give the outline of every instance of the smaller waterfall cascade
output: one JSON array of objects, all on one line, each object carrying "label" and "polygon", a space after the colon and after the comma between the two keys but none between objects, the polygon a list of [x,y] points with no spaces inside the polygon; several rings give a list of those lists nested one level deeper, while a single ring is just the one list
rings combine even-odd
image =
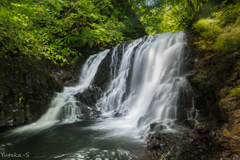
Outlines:
[{"label": "smaller waterfall cascade", "polygon": [[[116,113],[123,115],[127,114],[128,122],[135,125],[142,125],[157,121],[166,124],[171,123],[178,118],[178,107],[180,95],[180,90],[185,93],[184,87],[191,90],[191,87],[186,80],[183,63],[184,63],[184,55],[186,43],[185,34],[184,32],[179,32],[177,33],[168,33],[150,36],[133,41],[129,45],[116,46],[113,51],[111,67],[112,75],[112,79],[104,95],[97,103],[97,107],[101,108],[105,113],[105,115],[113,115]],[[120,60],[117,52],[119,47],[122,47],[123,52],[120,64],[117,65]],[[192,108],[192,103],[187,107]],[[192,101],[191,96],[190,97],[190,101]]]},{"label": "smaller waterfall cascade", "polygon": [[84,65],[82,69],[82,72],[80,77],[80,81],[78,85],[74,87],[65,87],[62,93],[57,93],[56,97],[51,101],[50,107],[46,113],[37,121],[36,122],[26,126],[22,127],[20,127],[12,131],[14,133],[19,133],[35,131],[42,130],[50,127],[61,121],[65,122],[69,122],[77,120],[77,116],[81,114],[81,110],[76,104],[77,101],[74,95],[80,92],[80,93],[84,91],[92,82],[97,71],[99,65],[109,51],[110,50],[106,50],[104,51],[99,53],[91,56]]}]

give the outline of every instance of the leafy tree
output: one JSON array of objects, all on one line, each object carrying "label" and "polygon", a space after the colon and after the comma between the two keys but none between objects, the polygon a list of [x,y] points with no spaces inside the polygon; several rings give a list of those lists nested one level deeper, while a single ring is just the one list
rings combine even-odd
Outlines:
[{"label": "leafy tree", "polygon": [[78,58],[81,54],[79,51],[79,47],[89,46],[90,48],[97,47],[101,50],[108,47],[112,47],[119,43],[129,39],[141,37],[140,35],[133,26],[137,25],[128,21],[132,20],[125,14],[130,10],[126,7],[123,9],[116,5],[117,1],[111,0],[4,0],[0,2],[1,7],[0,10],[0,58],[7,58],[8,56],[25,55],[34,57],[38,59],[46,58],[60,65],[69,64],[68,57],[71,56]]},{"label": "leafy tree", "polygon": [[149,34],[153,34],[170,31],[175,32],[180,30],[184,30],[187,28],[191,27],[193,23],[195,23],[198,19],[208,17],[213,11],[217,11],[219,2],[218,0],[213,1],[207,0],[150,0],[131,0],[134,4],[134,9],[139,17],[141,21],[145,26]]}]

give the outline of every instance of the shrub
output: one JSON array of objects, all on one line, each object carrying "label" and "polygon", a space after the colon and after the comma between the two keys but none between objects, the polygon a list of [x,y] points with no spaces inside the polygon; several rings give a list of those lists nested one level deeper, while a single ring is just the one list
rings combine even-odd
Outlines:
[{"label": "shrub", "polygon": [[216,14],[216,18],[221,21],[221,25],[224,26],[234,23],[235,23],[235,22],[240,16],[240,3],[238,3],[234,5],[232,4],[231,4],[221,9],[221,11],[220,11]]},{"label": "shrub", "polygon": [[199,32],[204,38],[205,39],[212,39],[212,40],[216,38],[221,32],[221,28],[216,24],[217,22],[218,21],[207,19],[202,19],[200,20],[192,26],[197,30],[195,31]]},{"label": "shrub", "polygon": [[[198,45],[199,49],[203,49],[204,50],[213,48],[217,53],[231,53],[239,49],[240,43],[240,8],[240,3],[238,3],[234,5],[231,4],[223,8],[218,12],[216,12],[213,14],[216,18],[214,20],[208,19],[201,19],[193,25],[196,31],[197,32],[201,35],[202,39],[201,41],[194,43],[199,44],[201,43],[203,45]],[[208,47],[205,46],[205,44],[208,44]]]},{"label": "shrub", "polygon": [[236,28],[232,27],[234,28],[230,30],[232,31],[219,35],[214,45],[213,46],[215,51],[219,52],[223,52],[225,53],[230,52],[230,53],[238,49],[240,42],[240,27],[234,27]]}]

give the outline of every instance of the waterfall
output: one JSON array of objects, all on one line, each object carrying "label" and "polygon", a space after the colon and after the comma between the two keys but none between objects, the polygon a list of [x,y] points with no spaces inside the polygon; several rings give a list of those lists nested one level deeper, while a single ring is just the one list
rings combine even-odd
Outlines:
[{"label": "waterfall", "polygon": [[[127,123],[135,127],[149,126],[150,123],[157,122],[163,124],[168,128],[173,124],[176,119],[184,119],[193,117],[194,104],[192,100],[192,90],[185,77],[184,64],[184,56],[186,43],[185,32],[179,32],[177,33],[168,33],[148,36],[118,45],[110,53],[108,49],[96,55],[91,56],[84,65],[82,71],[79,84],[74,87],[65,87],[63,92],[56,95],[53,99],[47,112],[35,123],[23,127],[19,127],[11,132],[16,133],[29,132],[48,128],[60,122],[73,122],[77,120],[77,116],[81,114],[81,109],[75,104],[79,101],[73,96],[78,93],[81,93],[91,85],[100,64],[107,54],[111,54],[110,72],[110,79],[102,97],[97,101],[96,106],[102,113],[102,117],[122,117],[125,128]],[[119,126],[119,121],[117,125],[110,124],[109,126]]]},{"label": "waterfall", "polygon": [[24,132],[39,131],[51,127],[61,121],[66,122],[73,122],[77,120],[77,116],[81,113],[81,109],[76,105],[77,101],[75,97],[74,96],[76,93],[83,92],[92,82],[97,71],[99,65],[109,51],[110,50],[106,50],[104,51],[99,53],[91,56],[89,58],[84,65],[81,72],[80,81],[78,85],[74,87],[65,87],[62,93],[57,93],[56,97],[51,101],[50,107],[46,113],[37,121],[36,122],[29,125],[23,126],[25,127],[20,127],[12,131],[13,134],[19,134]]},{"label": "waterfall", "polygon": [[[186,43],[185,32],[180,32],[178,33],[168,33],[156,35],[153,35],[136,40],[127,45],[119,45],[114,48],[112,53],[111,74],[112,78],[104,95],[97,103],[97,107],[101,108],[105,112],[104,115],[107,116],[122,115],[127,115],[127,123],[133,124],[134,126],[147,124],[158,121],[167,126],[175,121],[178,116],[177,110],[178,110],[179,93],[180,87],[185,88],[183,87],[191,88],[185,77],[184,64],[184,55]],[[120,65],[117,64],[119,60],[118,55],[118,48],[122,46],[122,57]],[[191,96],[185,97],[192,101]],[[192,108],[191,103],[187,108]]]}]

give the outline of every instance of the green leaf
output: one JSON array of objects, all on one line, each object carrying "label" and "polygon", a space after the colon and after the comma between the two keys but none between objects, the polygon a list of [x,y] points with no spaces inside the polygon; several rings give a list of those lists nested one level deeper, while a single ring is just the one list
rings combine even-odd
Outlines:
[{"label": "green leaf", "polygon": [[92,47],[94,43],[94,41],[93,40],[89,40],[89,42],[88,42],[90,47],[92,48]]}]

